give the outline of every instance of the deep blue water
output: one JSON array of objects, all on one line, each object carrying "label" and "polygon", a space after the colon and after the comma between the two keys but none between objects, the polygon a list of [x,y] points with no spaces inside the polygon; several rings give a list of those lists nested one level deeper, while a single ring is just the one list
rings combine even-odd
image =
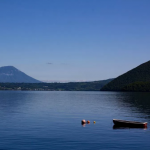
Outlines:
[{"label": "deep blue water", "polygon": [[[110,92],[68,92],[56,91],[52,92],[18,91],[0,91],[0,150],[71,150],[91,150],[95,149],[108,150],[142,150],[149,150],[150,144],[150,93],[132,93]],[[112,120],[113,118],[148,122],[148,129],[113,129],[113,124]],[[81,125],[81,119],[89,120],[92,122],[83,126]],[[94,125],[93,121],[97,121]]]}]

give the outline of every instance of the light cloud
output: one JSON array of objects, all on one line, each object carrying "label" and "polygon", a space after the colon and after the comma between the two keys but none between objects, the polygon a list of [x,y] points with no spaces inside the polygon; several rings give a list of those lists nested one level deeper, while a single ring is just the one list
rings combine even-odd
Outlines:
[{"label": "light cloud", "polygon": [[50,65],[54,64],[49,62],[46,64]]}]

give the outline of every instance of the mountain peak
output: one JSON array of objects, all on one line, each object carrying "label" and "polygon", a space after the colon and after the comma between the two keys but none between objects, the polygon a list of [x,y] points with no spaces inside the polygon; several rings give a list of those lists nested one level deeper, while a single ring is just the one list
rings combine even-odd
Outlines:
[{"label": "mountain peak", "polygon": [[13,66],[2,66],[4,67],[0,67],[0,82],[16,83],[39,83],[42,81],[39,81],[27,75]]},{"label": "mountain peak", "polygon": [[5,68],[16,69],[14,66],[4,66],[0,67],[1,68]]}]

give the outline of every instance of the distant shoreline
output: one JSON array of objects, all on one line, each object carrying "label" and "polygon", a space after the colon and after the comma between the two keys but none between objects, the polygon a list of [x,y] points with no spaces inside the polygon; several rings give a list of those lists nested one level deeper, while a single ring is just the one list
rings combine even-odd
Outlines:
[{"label": "distant shoreline", "polygon": [[105,85],[111,81],[112,81],[112,79],[108,79],[108,80],[95,81],[91,82],[77,82],[61,83],[0,83],[0,90],[14,90],[31,91],[100,91],[101,88]]}]

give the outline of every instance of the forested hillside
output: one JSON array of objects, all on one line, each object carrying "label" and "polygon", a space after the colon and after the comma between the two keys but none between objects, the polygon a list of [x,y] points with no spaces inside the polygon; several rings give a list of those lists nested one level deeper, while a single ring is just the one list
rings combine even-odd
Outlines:
[{"label": "forested hillside", "polygon": [[[125,89],[129,91],[130,91],[129,89],[133,88],[138,83],[137,90],[137,91],[140,91],[143,84],[145,88],[146,87],[147,87],[148,82],[150,82],[150,61],[147,62],[142,64],[135,68],[116,78],[104,86],[101,90],[104,91],[120,91],[124,90],[125,92]],[[139,87],[139,90],[138,89]]]},{"label": "forested hillside", "polygon": [[134,82],[136,83],[132,83],[127,85],[120,90],[125,91],[139,92],[150,92],[150,82]]}]

